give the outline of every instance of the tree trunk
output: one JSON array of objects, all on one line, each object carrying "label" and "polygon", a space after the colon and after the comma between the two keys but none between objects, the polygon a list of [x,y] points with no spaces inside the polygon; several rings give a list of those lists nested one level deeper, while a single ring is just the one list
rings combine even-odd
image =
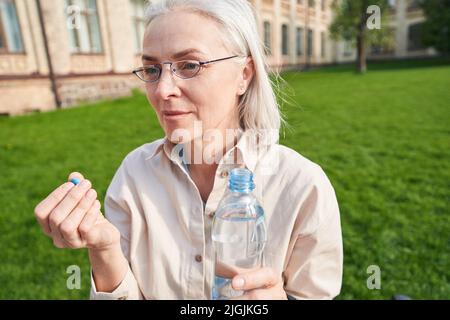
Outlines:
[{"label": "tree trunk", "polygon": [[359,33],[357,37],[357,69],[358,73],[364,74],[367,70],[366,59],[366,46],[364,34]]},{"label": "tree trunk", "polygon": [[366,59],[366,37],[365,33],[366,25],[368,17],[366,10],[368,4],[368,0],[364,0],[362,7],[361,18],[358,26],[357,41],[357,72],[361,74],[365,74],[367,70]]}]

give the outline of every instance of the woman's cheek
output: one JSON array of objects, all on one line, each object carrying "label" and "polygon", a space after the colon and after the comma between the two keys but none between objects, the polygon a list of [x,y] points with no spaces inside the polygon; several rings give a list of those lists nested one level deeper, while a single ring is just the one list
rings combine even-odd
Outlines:
[{"label": "woman's cheek", "polygon": [[204,106],[201,110],[203,111],[199,113],[196,118],[196,121],[199,122],[203,131],[207,130],[211,124],[211,117],[213,112],[205,112]]}]

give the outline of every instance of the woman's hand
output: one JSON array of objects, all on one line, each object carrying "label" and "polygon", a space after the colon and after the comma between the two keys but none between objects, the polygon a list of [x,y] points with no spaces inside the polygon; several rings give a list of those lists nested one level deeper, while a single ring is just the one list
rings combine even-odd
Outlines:
[{"label": "woman's hand", "polygon": [[266,267],[240,274],[233,276],[232,285],[235,290],[244,290],[244,295],[231,299],[234,300],[287,300],[287,296],[283,286],[283,281],[280,275],[277,275],[273,269]]},{"label": "woman's hand", "polygon": [[37,205],[35,209],[35,215],[43,230],[46,235],[52,238],[54,245],[59,248],[74,248],[105,249],[115,246],[120,243],[120,234],[116,227],[111,224],[101,213],[101,205],[97,197],[97,193],[92,187],[91,182],[83,177],[80,173],[71,173],[68,180],[76,178],[81,182],[75,186],[72,182],[66,182],[53,191],[50,195]]}]

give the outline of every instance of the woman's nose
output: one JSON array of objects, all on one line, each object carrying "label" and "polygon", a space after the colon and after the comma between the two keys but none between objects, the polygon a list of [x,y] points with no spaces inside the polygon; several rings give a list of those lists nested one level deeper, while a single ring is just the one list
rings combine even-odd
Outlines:
[{"label": "woman's nose", "polygon": [[159,80],[158,80],[156,89],[155,94],[159,96],[159,97],[163,99],[167,99],[169,97],[178,93],[178,89],[176,85],[176,82],[174,78],[174,75],[171,70],[171,65],[167,64],[164,64],[161,73]]}]

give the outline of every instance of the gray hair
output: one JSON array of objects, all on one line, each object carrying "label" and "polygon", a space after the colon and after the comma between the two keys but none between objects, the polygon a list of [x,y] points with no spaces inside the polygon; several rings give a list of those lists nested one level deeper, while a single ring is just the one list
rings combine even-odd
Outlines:
[{"label": "gray hair", "polygon": [[224,32],[225,39],[237,55],[244,57],[251,56],[254,64],[255,74],[246,92],[241,97],[239,104],[240,125],[245,130],[252,130],[261,133],[264,137],[266,132],[271,132],[270,136],[278,140],[279,132],[281,125],[284,121],[277,102],[276,95],[272,86],[278,88],[277,83],[272,81],[269,76],[269,67],[264,52],[264,46],[259,37],[254,9],[247,0],[153,0],[149,2],[145,15],[147,25],[157,17],[179,8],[202,14],[218,22]]}]

